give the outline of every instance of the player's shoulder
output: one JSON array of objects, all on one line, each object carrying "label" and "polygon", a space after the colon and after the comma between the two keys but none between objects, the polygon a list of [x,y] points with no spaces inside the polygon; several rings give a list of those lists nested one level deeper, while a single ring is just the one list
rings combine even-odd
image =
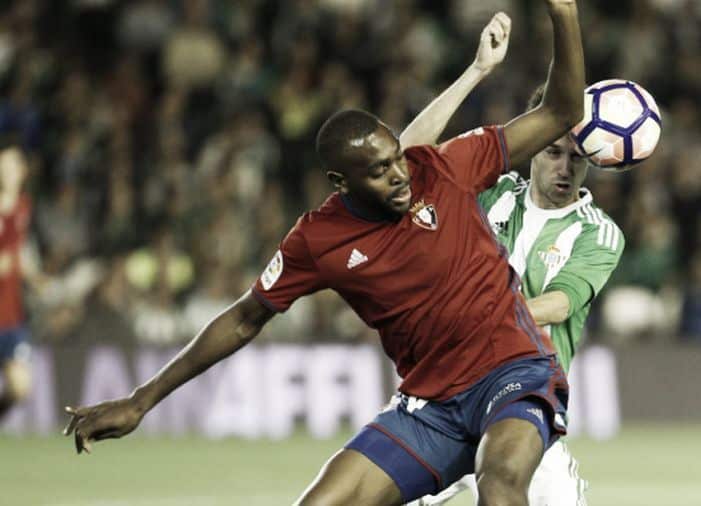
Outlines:
[{"label": "player's shoulder", "polygon": [[589,197],[585,203],[576,209],[576,213],[582,225],[583,232],[587,232],[596,239],[595,244],[600,247],[616,250],[622,250],[625,243],[625,237],[621,229],[618,225],[605,211],[595,204],[589,192]]},{"label": "player's shoulder", "polygon": [[481,141],[487,141],[495,139],[500,140],[502,135],[503,127],[496,125],[482,126],[469,130],[436,145],[418,145],[407,148],[404,152],[407,157],[416,161],[430,161],[434,158],[442,158],[455,149],[463,149],[472,150],[480,148]]},{"label": "player's shoulder", "polygon": [[578,217],[585,227],[597,227],[603,223],[609,224],[620,230],[620,229],[611,216],[609,215],[600,207],[594,202],[592,195],[587,188],[582,188],[583,196],[583,201],[582,205],[578,206],[576,210]]},{"label": "player's shoulder", "polygon": [[479,197],[481,203],[485,206],[490,207],[500,201],[508,200],[513,202],[514,204],[518,203],[523,204],[523,202],[529,182],[521,176],[515,171],[511,171],[501,175],[493,186],[482,192]]},{"label": "player's shoulder", "polygon": [[338,220],[344,207],[339,192],[334,192],[328,196],[322,204],[315,209],[310,210],[304,213],[298,220],[297,227],[312,228],[319,227]]},{"label": "player's shoulder", "polygon": [[298,242],[303,241],[310,253],[314,255],[327,248],[335,241],[342,240],[355,221],[350,214],[338,193],[332,193],[318,208],[306,212],[299,218],[286,237],[285,242],[293,241]]},{"label": "player's shoulder", "polygon": [[529,182],[516,171],[511,171],[501,175],[497,181],[493,188],[502,193],[508,191],[517,196],[524,194],[528,186]]}]

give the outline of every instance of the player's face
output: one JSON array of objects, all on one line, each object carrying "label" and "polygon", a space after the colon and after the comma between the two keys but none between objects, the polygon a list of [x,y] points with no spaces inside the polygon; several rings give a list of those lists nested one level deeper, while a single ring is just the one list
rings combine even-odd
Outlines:
[{"label": "player's face", "polygon": [[397,216],[408,212],[411,202],[410,177],[406,161],[398,140],[385,125],[380,125],[376,131],[362,139],[353,141],[352,158],[343,176],[344,182],[338,187],[351,198],[355,204],[371,214]]},{"label": "player's face", "polygon": [[551,144],[533,157],[531,164],[532,191],[531,196],[539,207],[546,208],[559,208],[564,207],[576,201],[578,197],[579,190],[587,174],[587,160],[577,153],[574,142],[568,136],[564,136]]}]

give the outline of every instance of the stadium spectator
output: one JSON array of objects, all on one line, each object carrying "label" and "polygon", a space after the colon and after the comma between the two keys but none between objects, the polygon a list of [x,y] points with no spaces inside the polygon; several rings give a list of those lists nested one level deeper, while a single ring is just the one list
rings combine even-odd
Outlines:
[{"label": "stadium spectator", "polygon": [[[321,199],[312,140],[323,119],[338,108],[359,107],[376,111],[395,128],[402,128],[464,65],[459,56],[475,48],[476,32],[496,8],[505,9],[516,21],[506,79],[495,78],[500,85],[478,89],[447,127],[448,136],[485,121],[500,122],[512,116],[536,82],[531,70],[549,33],[538,2],[503,0],[489,4],[453,1],[442,7],[429,2],[361,0],[346,3],[331,0],[219,2],[213,0],[69,3],[12,0],[0,6],[0,124],[21,126],[31,147],[29,191],[37,204],[37,237],[45,267],[60,276],[79,260],[108,259],[146,245],[160,223],[170,227],[195,265],[205,261],[225,262],[234,279],[250,281],[250,268],[273,249],[276,235],[291,224],[270,219],[280,215],[262,204],[263,194],[275,195],[273,204],[292,216]],[[682,280],[693,278],[692,258],[699,242],[701,119],[696,103],[701,83],[697,53],[701,21],[699,2],[647,0],[621,2],[589,2],[581,15],[590,81],[614,77],[637,79],[654,94],[663,109],[663,138],[654,157],[637,170],[608,176],[591,170],[587,184],[629,239],[627,255],[610,287],[634,282],[675,295],[667,300],[672,304],[688,291]],[[593,307],[590,330],[601,333],[604,320],[596,317],[606,298]],[[236,228],[238,236],[216,244],[215,229]],[[325,315],[335,307],[333,300],[320,296],[312,302]],[[182,313],[185,295],[171,301],[173,313]],[[653,216],[655,235],[640,223],[643,216]],[[329,322],[319,336],[335,336],[339,330]],[[205,279],[196,275],[188,291],[201,289]],[[676,58],[660,58],[660,53],[677,54]],[[628,22],[629,12],[635,12],[636,23]]]},{"label": "stadium spectator", "polygon": [[31,216],[31,200],[23,188],[28,172],[27,160],[15,135],[6,133],[1,140],[0,151],[0,418],[13,406],[22,401],[29,395],[31,382],[29,358],[29,331],[23,302],[22,287],[23,282],[30,282],[38,291],[45,281],[34,259],[27,251],[27,239]]}]

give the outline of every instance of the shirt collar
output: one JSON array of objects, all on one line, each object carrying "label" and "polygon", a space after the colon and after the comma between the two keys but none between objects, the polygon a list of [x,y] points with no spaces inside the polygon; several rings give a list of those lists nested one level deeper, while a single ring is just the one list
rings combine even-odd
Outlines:
[{"label": "shirt collar", "polygon": [[392,222],[388,217],[384,216],[375,215],[361,210],[353,205],[353,204],[349,197],[345,194],[339,193],[342,202],[346,209],[354,216],[360,219],[371,222]]},{"label": "shirt collar", "polygon": [[531,195],[532,183],[530,182],[526,191],[525,202],[525,206],[527,210],[547,218],[561,218],[582,207],[592,202],[592,196],[590,191],[584,187],[580,187],[579,192],[579,199],[567,206],[562,208],[545,209],[538,207],[532,199]]}]

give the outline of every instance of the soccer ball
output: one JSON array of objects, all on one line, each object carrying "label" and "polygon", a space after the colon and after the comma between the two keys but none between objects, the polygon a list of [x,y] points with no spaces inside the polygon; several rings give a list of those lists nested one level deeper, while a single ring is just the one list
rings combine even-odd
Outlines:
[{"label": "soccer ball", "polygon": [[652,95],[639,85],[631,81],[616,79],[611,79],[596,83],[585,89],[585,108],[583,120],[571,130],[571,134],[581,154],[588,157],[594,166],[605,170],[618,171],[626,170],[650,156],[657,145],[661,132],[661,123],[660,112]]}]

